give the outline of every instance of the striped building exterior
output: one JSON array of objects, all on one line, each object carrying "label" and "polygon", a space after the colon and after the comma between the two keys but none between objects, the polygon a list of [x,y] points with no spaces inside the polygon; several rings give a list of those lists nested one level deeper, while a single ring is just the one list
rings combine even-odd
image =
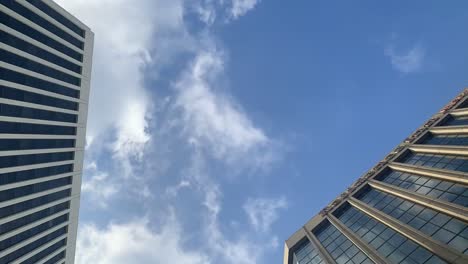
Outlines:
[{"label": "striped building exterior", "polygon": [[77,228],[89,92],[93,43],[93,34],[90,29],[51,0],[0,0],[0,264],[9,263],[33,264],[74,263]]},{"label": "striped building exterior", "polygon": [[465,90],[397,147],[380,162],[319,213],[311,219],[285,242],[284,264],[351,263],[409,263],[413,264],[432,263],[468,263],[468,89]]}]

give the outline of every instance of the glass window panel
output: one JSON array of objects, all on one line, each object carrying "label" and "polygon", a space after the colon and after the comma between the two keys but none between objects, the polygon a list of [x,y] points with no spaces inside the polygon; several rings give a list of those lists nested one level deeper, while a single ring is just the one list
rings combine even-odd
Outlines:
[{"label": "glass window panel", "polygon": [[[394,230],[379,222],[362,212],[348,204],[345,204],[340,210],[336,211],[335,215],[340,221],[348,215],[353,214],[358,215],[359,219],[352,221],[342,222],[348,227],[356,223],[360,225],[358,230],[366,230],[366,235],[360,235],[356,233],[361,239],[375,249],[379,254],[393,263],[400,263],[413,253],[417,249],[427,251],[430,255],[432,254],[417,244],[398,233]],[[374,227],[368,225],[366,224],[371,222],[375,222]],[[369,232],[373,234],[373,236],[368,236]]]},{"label": "glass window panel", "polygon": [[[414,164],[420,166],[431,167],[452,170],[466,172],[468,172],[468,158],[461,156],[437,155],[429,154],[425,154],[410,152],[398,161],[400,162],[410,164]],[[431,157],[431,161],[427,160],[428,157]]]},{"label": "glass window panel", "polygon": [[[436,240],[448,245],[450,245],[450,242],[455,239],[460,240],[464,240],[465,248],[461,249],[457,248],[457,250],[465,254],[468,250],[468,239],[464,236],[464,232],[468,232],[467,224],[457,219],[440,212],[438,212],[429,208],[425,208],[422,210],[415,216],[411,210],[412,207],[402,206],[405,204],[411,204],[415,206],[413,202],[406,201],[396,206],[402,213],[397,217],[392,213],[388,215],[396,218],[400,221],[420,231]],[[379,210],[378,208],[367,201],[366,196],[370,195],[375,192],[385,196],[393,197],[393,195],[369,188],[366,192],[362,192],[357,198],[362,201]],[[382,199],[381,203],[385,203],[389,199]],[[421,251],[417,254],[423,254]],[[454,242],[455,244],[459,244],[458,242]],[[423,206],[419,205],[417,206],[421,207]]]},{"label": "glass window panel", "polygon": [[[402,188],[424,195],[439,199],[443,201],[450,202],[461,205],[468,208],[468,188],[465,186],[460,184],[432,179],[428,177],[408,174],[409,173],[400,173],[392,170],[388,170],[375,179]],[[425,181],[424,186],[420,187],[417,182]],[[400,184],[393,181],[396,178],[400,179]]]},{"label": "glass window panel", "polygon": [[[315,230],[313,232],[325,248],[330,254],[334,260],[338,263],[360,263],[366,260],[371,260],[340,232],[330,223],[327,221],[322,224],[322,226]],[[327,245],[326,247],[324,242],[327,238],[334,236],[342,243],[332,243],[333,245]],[[359,262],[352,262],[358,260],[359,258]]]},{"label": "glass window panel", "polygon": [[294,250],[293,254],[293,260],[294,258],[293,264],[298,264],[323,263],[323,261],[319,254],[317,249],[307,240],[307,241],[303,242],[298,248]]}]

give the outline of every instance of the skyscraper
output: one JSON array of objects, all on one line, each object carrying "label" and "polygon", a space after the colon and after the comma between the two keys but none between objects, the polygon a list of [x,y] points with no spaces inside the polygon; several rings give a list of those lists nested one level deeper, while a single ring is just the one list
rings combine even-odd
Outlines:
[{"label": "skyscraper", "polygon": [[89,28],[51,0],[0,0],[0,263],[70,263],[74,262],[83,157],[90,82],[93,35]]},{"label": "skyscraper", "polygon": [[284,264],[346,263],[468,263],[468,88],[464,91],[387,155],[385,158],[359,179],[343,193],[290,237],[285,243]]}]

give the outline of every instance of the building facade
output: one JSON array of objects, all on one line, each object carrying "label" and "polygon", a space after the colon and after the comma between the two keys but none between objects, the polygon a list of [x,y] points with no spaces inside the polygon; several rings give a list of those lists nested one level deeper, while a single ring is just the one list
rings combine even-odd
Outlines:
[{"label": "building facade", "polygon": [[468,263],[468,88],[464,91],[405,140],[343,193],[290,237],[285,243],[284,264],[349,263],[412,263],[416,264],[429,263]]},{"label": "building facade", "polygon": [[36,263],[45,264],[74,262],[83,160],[91,69],[91,61],[93,45],[93,34],[90,29],[51,0],[0,0],[0,263]]}]

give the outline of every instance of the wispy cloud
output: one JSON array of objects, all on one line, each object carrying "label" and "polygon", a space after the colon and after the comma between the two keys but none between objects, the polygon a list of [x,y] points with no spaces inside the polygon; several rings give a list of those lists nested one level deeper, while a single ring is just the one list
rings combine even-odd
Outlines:
[{"label": "wispy cloud", "polygon": [[261,0],[232,0],[231,16],[235,19],[246,14],[249,11],[255,7],[260,1]]},{"label": "wispy cloud", "polygon": [[[222,23],[231,22],[252,10],[261,1],[243,0],[204,0],[194,1],[172,0],[96,0],[91,2],[82,0],[58,0],[93,28],[96,35],[92,90],[88,132],[90,143],[86,157],[92,161],[83,184],[83,194],[90,205],[92,199],[102,199],[104,207],[117,196],[149,214],[155,210],[152,203],[141,204],[128,190],[138,190],[139,198],[154,197],[156,187],[146,183],[146,177],[158,178],[156,171],[145,167],[149,164],[158,164],[171,172],[170,176],[175,185],[171,187],[160,186],[162,195],[172,198],[168,207],[174,207],[173,213],[157,211],[158,220],[168,224],[158,226],[157,232],[151,229],[154,219],[147,218],[143,221],[114,220],[114,211],[107,224],[99,226],[84,222],[78,236],[77,263],[185,263],[189,264],[212,263],[258,264],[264,252],[277,246],[278,240],[274,234],[262,234],[260,239],[247,232],[240,232],[234,236],[227,234],[220,215],[223,211],[223,186],[211,168],[213,164],[227,171],[269,167],[280,155],[277,143],[244,109],[224,85],[229,82],[224,70],[226,59],[223,47],[211,32],[211,26],[218,21]],[[158,80],[165,77],[161,72],[174,63],[180,54],[184,54],[185,60],[172,70],[174,78],[164,80],[170,93],[163,106],[153,104],[153,99],[158,100],[151,85],[145,85],[146,69],[151,69],[151,77]],[[177,218],[177,210],[201,222],[197,247],[192,250],[184,249],[184,218]],[[178,194],[182,189],[190,193],[201,210],[189,210],[177,207]],[[190,32],[184,16],[191,11],[203,22],[199,33]],[[259,208],[263,213],[255,214],[260,230],[267,229],[276,219],[265,219],[268,213],[265,208]],[[165,157],[164,148],[184,161],[179,164]],[[277,218],[280,205],[273,208],[273,218]],[[126,210],[118,206],[108,206],[109,210]],[[156,113],[161,107],[164,117]],[[148,151],[155,147],[157,155]],[[153,124],[158,131],[151,131]]]},{"label": "wispy cloud", "polygon": [[416,45],[410,49],[405,52],[397,52],[394,47],[390,45],[384,51],[385,55],[389,58],[392,65],[394,69],[398,71],[406,74],[420,71],[423,67],[425,56],[425,51],[420,45]]},{"label": "wispy cloud", "polygon": [[119,186],[110,181],[108,173],[104,171],[100,171],[95,161],[92,162],[85,165],[83,179],[81,188],[82,192],[86,194],[86,198],[91,200],[95,204],[102,208],[106,208],[108,205],[108,201],[119,191]]},{"label": "wispy cloud", "polygon": [[271,226],[279,217],[279,210],[287,207],[287,200],[283,197],[278,199],[270,198],[249,198],[243,207],[248,217],[251,224],[255,230],[262,232],[266,232],[270,230]]},{"label": "wispy cloud", "polygon": [[220,89],[215,88],[221,84],[216,82],[223,70],[223,57],[215,50],[202,52],[198,54],[189,68],[181,77],[175,86],[177,93],[175,105],[182,110],[183,127],[187,135],[189,142],[197,147],[206,148],[215,157],[229,163],[240,162],[246,154],[256,152],[259,148],[263,149],[245,161],[259,163],[250,165],[264,165],[271,157],[270,153],[271,141],[261,129],[255,126],[237,103]]},{"label": "wispy cloud", "polygon": [[208,26],[209,25],[213,24],[219,17],[226,22],[231,22],[229,21],[235,20],[243,16],[250,11],[254,9],[256,5],[260,3],[261,0],[201,0],[199,1],[194,1],[192,4],[199,16],[201,21],[205,22]]},{"label": "wispy cloud", "polygon": [[173,216],[171,220],[161,228],[162,232],[154,232],[149,226],[147,219],[132,221],[120,224],[110,224],[104,228],[100,228],[94,225],[86,225],[80,228],[77,244],[77,253],[76,260],[77,264],[87,264],[92,263],[109,264],[150,263],[173,263],[196,264],[205,264],[210,263],[207,258],[203,253],[188,250],[183,247],[183,234],[177,221]]}]

